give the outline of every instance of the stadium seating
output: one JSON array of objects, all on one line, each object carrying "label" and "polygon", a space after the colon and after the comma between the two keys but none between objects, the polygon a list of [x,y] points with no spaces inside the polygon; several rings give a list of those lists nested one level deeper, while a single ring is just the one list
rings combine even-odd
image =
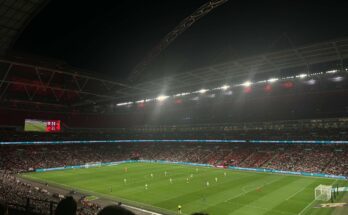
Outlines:
[{"label": "stadium seating", "polygon": [[[193,141],[189,142],[150,142],[142,143],[138,142],[75,144],[34,144],[30,145],[20,144],[0,144],[0,172],[1,176],[0,191],[0,202],[5,200],[12,210],[29,211],[33,214],[49,214],[60,199],[58,194],[53,195],[46,190],[25,182],[20,181],[15,177],[16,173],[32,171],[38,168],[45,168],[76,165],[94,162],[108,162],[135,159],[180,161],[198,163],[207,163],[218,166],[258,167],[281,170],[300,171],[348,176],[348,145],[344,144],[287,144],[265,143],[250,143],[249,141],[241,143],[203,143]],[[222,133],[215,132],[193,133],[194,132],[132,133],[126,132],[122,135],[110,132],[71,132],[51,134],[4,131],[0,137],[0,141],[26,141],[85,140],[116,139],[129,139],[136,137],[136,139],[185,139],[234,139],[257,138],[267,140],[296,138],[303,140],[329,140],[339,140],[346,139],[346,134],[340,130],[329,129],[325,132],[319,132],[312,129],[312,132],[296,131],[277,132],[273,130],[260,130],[230,131]],[[101,208],[97,205],[81,199],[78,209],[78,214],[94,214]]]}]

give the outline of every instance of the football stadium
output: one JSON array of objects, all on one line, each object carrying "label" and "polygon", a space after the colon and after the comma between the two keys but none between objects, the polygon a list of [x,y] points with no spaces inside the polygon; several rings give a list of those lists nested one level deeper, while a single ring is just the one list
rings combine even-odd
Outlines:
[{"label": "football stadium", "polygon": [[52,0],[0,0],[0,215],[177,215],[348,215],[348,29],[347,8],[342,1],[297,1],[165,0],[112,1]]}]

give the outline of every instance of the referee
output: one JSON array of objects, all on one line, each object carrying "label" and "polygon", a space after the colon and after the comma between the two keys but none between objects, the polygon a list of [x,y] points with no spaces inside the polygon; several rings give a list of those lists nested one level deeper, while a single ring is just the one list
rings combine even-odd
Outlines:
[{"label": "referee", "polygon": [[181,214],[181,210],[182,206],[180,205],[178,205],[178,213]]}]

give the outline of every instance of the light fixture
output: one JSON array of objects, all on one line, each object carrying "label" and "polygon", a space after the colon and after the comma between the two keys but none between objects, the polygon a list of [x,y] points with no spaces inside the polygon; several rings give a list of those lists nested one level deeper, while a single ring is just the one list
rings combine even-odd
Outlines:
[{"label": "light fixture", "polygon": [[228,85],[223,85],[221,88],[222,90],[226,90],[230,88],[230,86]]},{"label": "light fixture", "polygon": [[119,103],[115,105],[117,106],[124,106],[133,104],[133,102],[122,102],[124,103]]},{"label": "light fixture", "polygon": [[157,97],[156,100],[161,101],[167,100],[166,99],[170,96],[161,95]]},{"label": "light fixture", "polygon": [[296,77],[301,78],[301,79],[307,77],[307,74],[299,74],[301,75],[297,75]]},{"label": "light fixture", "polygon": [[206,89],[202,89],[198,91],[199,93],[203,94],[209,90]]},{"label": "light fixture", "polygon": [[240,85],[247,87],[248,87],[252,85],[252,82],[248,81],[247,81],[242,84]]},{"label": "light fixture", "polygon": [[326,73],[331,74],[338,72],[339,71],[335,69],[333,70],[326,71]]},{"label": "light fixture", "polygon": [[278,78],[271,78],[267,80],[270,84],[271,83],[275,82],[279,80]]}]

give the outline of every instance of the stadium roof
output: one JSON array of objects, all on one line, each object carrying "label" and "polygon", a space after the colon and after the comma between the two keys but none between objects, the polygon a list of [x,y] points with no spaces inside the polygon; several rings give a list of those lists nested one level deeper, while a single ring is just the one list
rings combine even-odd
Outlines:
[{"label": "stadium roof", "polygon": [[[311,72],[313,65],[321,64],[334,63],[342,68],[346,65],[345,61],[348,57],[348,38],[340,39],[311,45],[280,51],[267,53],[260,55],[237,59],[226,62],[188,71],[172,76],[160,79],[156,79],[150,80],[134,85],[134,88],[125,88],[118,91],[115,95],[118,101],[145,98],[149,96],[155,97],[160,94],[166,93],[171,94],[182,92],[186,90],[197,90],[203,87],[215,87],[244,78],[250,78],[250,73],[254,76],[259,74],[272,73],[280,74],[286,70],[295,68],[299,71],[303,72]],[[147,89],[140,93],[136,89]]]},{"label": "stadium roof", "polygon": [[348,58],[348,38],[336,40],[264,54],[245,58],[237,59],[227,62],[184,72],[177,75],[160,79],[150,80],[132,85],[109,80],[80,72],[80,71],[68,68],[57,68],[28,63],[24,63],[15,59],[4,59],[0,60],[0,100],[3,106],[14,108],[39,109],[45,106],[48,110],[71,111],[78,110],[88,105],[95,105],[101,103],[135,101],[139,99],[150,98],[154,98],[163,93],[164,89],[166,94],[173,94],[183,92],[186,90],[197,90],[203,87],[216,87],[226,83],[249,78],[250,74],[254,75],[275,73],[280,75],[285,71],[292,68],[302,71],[311,72],[312,66],[318,64],[323,64],[340,65],[344,68],[346,59]]},{"label": "stadium roof", "polygon": [[5,54],[19,36],[26,26],[30,21],[49,1],[41,0],[0,0],[0,55]]}]

